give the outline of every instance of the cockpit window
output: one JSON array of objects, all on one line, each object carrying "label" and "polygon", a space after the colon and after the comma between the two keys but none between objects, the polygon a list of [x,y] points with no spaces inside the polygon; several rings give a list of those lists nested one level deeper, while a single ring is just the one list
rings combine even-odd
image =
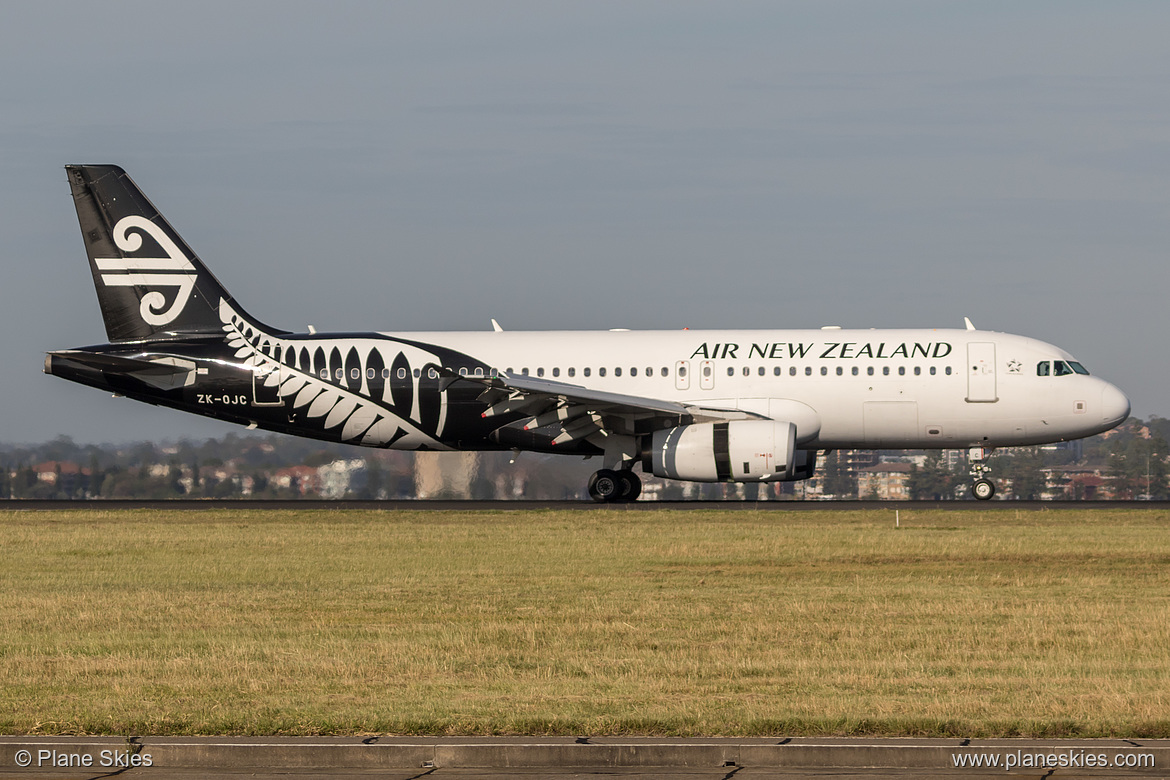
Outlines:
[{"label": "cockpit window", "polygon": [[1054,361],[1054,376],[1065,376],[1073,373],[1073,371],[1065,361],[1058,361]]},{"label": "cockpit window", "polygon": [[1069,364],[1075,373],[1085,375],[1089,375],[1089,372],[1078,362],[1073,361],[1069,361]]},{"label": "cockpit window", "polygon": [[1049,376],[1051,369],[1049,361],[1041,361],[1037,366],[1037,376]]}]

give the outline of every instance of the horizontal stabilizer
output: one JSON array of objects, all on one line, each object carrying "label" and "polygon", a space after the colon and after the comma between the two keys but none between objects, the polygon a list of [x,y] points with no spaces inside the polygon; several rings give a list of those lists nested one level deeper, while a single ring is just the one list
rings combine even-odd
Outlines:
[{"label": "horizontal stabilizer", "polygon": [[197,367],[195,361],[174,357],[160,357],[151,359],[133,358],[103,353],[97,353],[80,350],[66,350],[47,353],[44,367],[45,373],[74,379],[78,374],[92,374],[99,372],[104,375],[113,375],[133,378],[161,390],[173,390],[194,384],[197,373]]},{"label": "horizontal stabilizer", "polygon": [[59,360],[72,362],[92,369],[127,374],[163,376],[190,372],[190,367],[135,358],[130,358],[108,354],[94,353],[77,350],[64,350],[47,353],[45,373],[53,373],[50,369],[52,364]]}]

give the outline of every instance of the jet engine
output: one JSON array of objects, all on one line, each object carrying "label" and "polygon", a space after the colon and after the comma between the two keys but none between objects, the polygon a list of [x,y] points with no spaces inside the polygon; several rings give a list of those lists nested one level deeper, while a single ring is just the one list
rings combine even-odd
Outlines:
[{"label": "jet engine", "polygon": [[[810,471],[808,453],[795,451],[796,425],[790,422],[767,420],[739,420],[724,422],[691,424],[658,431],[652,434],[649,469],[656,476],[674,479],[705,482],[762,482],[785,481],[802,478],[795,475],[798,469]],[[811,460],[815,466],[815,452]]]}]

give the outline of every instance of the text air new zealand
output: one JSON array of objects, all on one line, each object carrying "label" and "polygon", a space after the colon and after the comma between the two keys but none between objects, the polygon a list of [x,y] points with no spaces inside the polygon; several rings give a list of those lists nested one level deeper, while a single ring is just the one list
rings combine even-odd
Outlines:
[{"label": "text air new zealand", "polygon": [[527,450],[602,458],[603,467],[590,478],[589,493],[598,501],[633,500],[642,487],[634,468],[666,478],[696,481],[773,482],[810,478],[820,451],[841,448],[972,448],[975,497],[987,499],[995,492],[983,461],[994,447],[1048,443],[1097,434],[1125,421],[1131,407],[1125,395],[1055,346],[1025,337],[974,330],[891,330],[515,332],[293,333],[267,326],[245,312],[123,171],[115,166],[75,165],[66,168],[110,344],[48,353],[45,372],[135,399],[277,432],[371,447],[417,450]]}]

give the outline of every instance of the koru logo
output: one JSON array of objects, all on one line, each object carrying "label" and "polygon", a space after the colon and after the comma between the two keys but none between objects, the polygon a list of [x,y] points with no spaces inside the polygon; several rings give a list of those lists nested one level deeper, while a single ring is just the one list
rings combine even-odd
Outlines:
[{"label": "koru logo", "polygon": [[170,307],[166,308],[166,299],[162,292],[153,289],[142,296],[139,311],[144,321],[153,326],[165,325],[176,319],[182,313],[196,281],[196,269],[160,227],[140,215],[121,218],[114,228],[113,237],[116,246],[124,252],[133,253],[141,249],[143,241],[139,231],[148,235],[161,247],[167,257],[141,257],[95,258],[104,285],[119,287],[177,287],[177,294]]}]

